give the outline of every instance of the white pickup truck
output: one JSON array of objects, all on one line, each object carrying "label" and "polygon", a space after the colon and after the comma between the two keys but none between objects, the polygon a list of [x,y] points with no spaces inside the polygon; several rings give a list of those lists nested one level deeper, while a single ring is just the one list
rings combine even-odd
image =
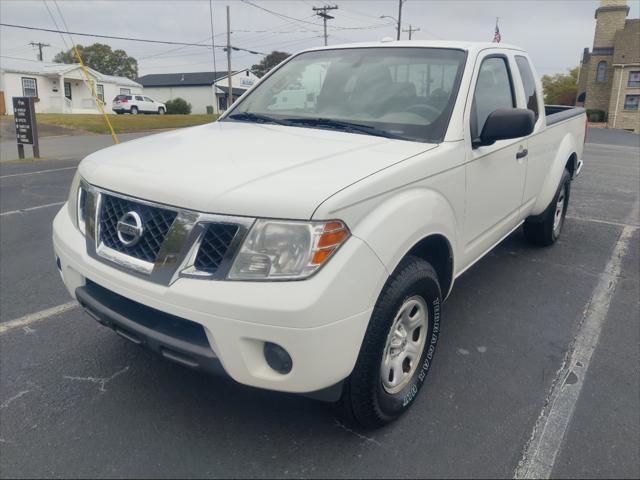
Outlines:
[{"label": "white pickup truck", "polygon": [[[549,246],[559,238],[568,204],[571,182],[580,172],[586,121],[582,108],[545,107],[537,74],[523,49],[500,44],[413,41],[358,44],[309,50],[293,56],[265,76],[215,123],[150,136],[93,153],[80,163],[67,203],[54,220],[53,241],[57,264],[66,287],[92,317],[134,343],[143,345],[178,363],[209,372],[223,373],[244,384],[272,390],[299,393],[341,404],[348,414],[365,427],[377,427],[398,417],[414,402],[431,366],[443,324],[443,302],[458,277],[522,224],[525,237],[538,246]],[[282,92],[305,89],[285,107]]]}]

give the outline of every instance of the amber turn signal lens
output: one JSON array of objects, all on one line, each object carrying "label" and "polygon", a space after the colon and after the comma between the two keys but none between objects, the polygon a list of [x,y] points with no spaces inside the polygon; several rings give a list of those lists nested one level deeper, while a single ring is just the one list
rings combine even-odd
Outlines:
[{"label": "amber turn signal lens", "polygon": [[343,229],[341,230],[337,230],[330,233],[323,233],[318,242],[318,248],[324,248],[329,247],[336,246],[340,244],[347,238],[349,234],[347,230]]},{"label": "amber turn signal lens", "polygon": [[328,249],[316,251],[314,255],[311,263],[314,265],[319,265],[325,262],[331,255],[334,252],[335,248],[330,248]]}]

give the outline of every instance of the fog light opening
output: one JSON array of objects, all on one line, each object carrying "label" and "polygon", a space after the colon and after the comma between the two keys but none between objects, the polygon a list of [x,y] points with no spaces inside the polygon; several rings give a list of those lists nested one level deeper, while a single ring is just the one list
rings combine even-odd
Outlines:
[{"label": "fog light opening", "polygon": [[288,352],[285,349],[278,345],[270,342],[265,342],[263,349],[264,356],[267,363],[273,370],[281,374],[288,374],[292,369],[292,359]]}]

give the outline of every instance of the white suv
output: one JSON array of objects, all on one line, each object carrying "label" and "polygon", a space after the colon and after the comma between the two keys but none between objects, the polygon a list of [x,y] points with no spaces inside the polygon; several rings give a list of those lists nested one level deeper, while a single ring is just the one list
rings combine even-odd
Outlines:
[{"label": "white suv", "polygon": [[126,95],[122,94],[116,96],[113,101],[112,108],[114,112],[118,114],[127,113],[133,114],[144,113],[156,113],[162,115],[166,113],[166,108],[165,104],[156,101],[147,96],[137,95]]}]

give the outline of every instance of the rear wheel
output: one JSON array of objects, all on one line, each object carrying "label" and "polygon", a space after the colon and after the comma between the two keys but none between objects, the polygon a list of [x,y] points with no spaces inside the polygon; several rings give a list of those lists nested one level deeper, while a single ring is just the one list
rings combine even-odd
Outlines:
[{"label": "rear wheel", "polygon": [[160,115],[164,115],[165,113],[165,109],[161,107],[159,107],[158,110],[158,114]]},{"label": "rear wheel", "polygon": [[138,108],[134,106],[132,106],[130,112],[133,115],[137,115],[138,113]]},{"label": "rear wheel", "polygon": [[416,257],[410,256],[404,259],[387,281],[375,306],[354,370],[345,383],[341,400],[344,411],[354,420],[366,428],[379,427],[396,419],[408,409],[417,397],[431,365],[440,332],[441,304],[441,292],[436,272],[429,263]]},{"label": "rear wheel", "polygon": [[560,236],[564,222],[569,202],[571,178],[569,171],[565,169],[562,176],[558,189],[553,199],[545,211],[540,215],[527,219],[524,224],[523,229],[526,239],[534,245],[543,246],[549,246],[555,243]]}]

